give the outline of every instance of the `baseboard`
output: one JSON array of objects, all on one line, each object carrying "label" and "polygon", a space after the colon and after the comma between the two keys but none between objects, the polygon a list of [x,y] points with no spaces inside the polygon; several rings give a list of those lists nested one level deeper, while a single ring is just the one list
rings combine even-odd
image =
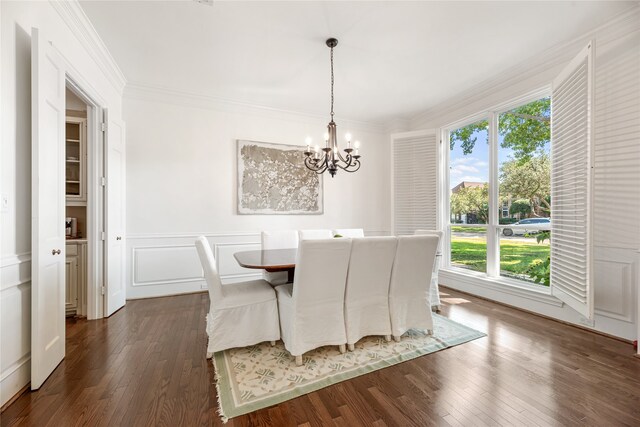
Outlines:
[{"label": "baseboard", "polygon": [[[513,305],[481,296],[476,295],[471,293],[448,287],[444,285],[439,285],[439,289],[443,289],[462,294],[472,296],[472,297],[497,304],[514,309],[546,319],[550,320],[569,326],[588,332],[592,333],[633,345],[633,341],[593,329],[559,319]],[[635,356],[640,357],[640,353]]]},{"label": "baseboard", "polygon": [[18,398],[23,393],[27,390],[30,384],[30,358],[28,355],[24,359],[19,361],[14,368],[9,368],[9,373],[3,375],[2,379],[0,381],[0,398],[4,399],[7,395],[12,396],[2,404],[2,411]]}]

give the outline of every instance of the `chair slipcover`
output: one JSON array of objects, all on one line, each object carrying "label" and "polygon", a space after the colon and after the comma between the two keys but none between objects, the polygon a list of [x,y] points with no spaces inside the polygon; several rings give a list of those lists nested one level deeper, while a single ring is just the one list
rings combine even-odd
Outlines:
[{"label": "chair slipcover", "polygon": [[391,273],[398,240],[394,237],[367,237],[352,239],[351,252],[345,294],[345,319],[347,339],[347,343],[352,350],[353,345],[364,336],[373,335],[381,335],[387,337],[391,335],[391,327],[389,309],[389,286]]},{"label": "chair slipcover", "polygon": [[333,238],[333,234],[331,230],[325,229],[315,229],[313,230],[299,230],[299,239],[300,241],[304,240],[308,240],[327,239]]},{"label": "chair slipcover", "polygon": [[438,236],[399,236],[391,277],[389,295],[389,305],[392,331],[392,335],[397,339],[408,330],[412,328],[429,331],[433,330],[433,321],[430,304],[429,293],[432,272],[439,240]]},{"label": "chair slipcover", "polygon": [[215,264],[215,260],[210,246],[205,236],[200,236],[195,243],[202,265],[209,292],[210,306],[207,316],[207,331],[208,337],[207,358],[211,358],[214,352],[225,350],[231,348],[252,345],[265,341],[275,341],[280,338],[279,321],[276,294],[272,287],[264,280],[260,280],[222,285]]},{"label": "chair slipcover", "polygon": [[[261,234],[262,249],[279,249],[298,248],[298,234],[297,230],[282,230],[280,231],[263,231]],[[263,271],[263,278],[273,285],[278,285],[287,283],[288,279],[288,274],[286,271],[280,272],[271,272]]]},{"label": "chair slipcover", "polygon": [[364,233],[363,229],[334,229],[333,231],[333,235],[341,235],[342,237],[349,238],[355,238],[364,237]]},{"label": "chair slipcover", "polygon": [[431,307],[439,312],[441,303],[439,291],[438,274],[440,265],[442,258],[442,248],[443,232],[436,230],[416,230],[414,234],[417,235],[434,235],[439,237],[439,242],[437,250],[436,255],[430,288]]},{"label": "chair slipcover", "polygon": [[294,283],[276,287],[282,336],[285,347],[293,356],[300,356],[310,350],[327,345],[345,345],[346,339],[344,316],[344,301],[345,285],[350,253],[351,239],[331,239],[319,240],[302,240],[298,250]]}]

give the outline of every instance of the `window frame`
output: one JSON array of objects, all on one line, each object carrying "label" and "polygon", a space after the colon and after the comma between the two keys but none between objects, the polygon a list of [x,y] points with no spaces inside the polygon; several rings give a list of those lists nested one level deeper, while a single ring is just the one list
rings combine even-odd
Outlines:
[{"label": "window frame", "polygon": [[[441,269],[455,273],[476,278],[490,279],[504,285],[539,290],[542,286],[506,276],[500,276],[500,235],[504,228],[508,228],[510,224],[498,224],[502,211],[502,205],[499,200],[499,146],[498,123],[500,114],[545,97],[551,97],[552,89],[550,84],[493,106],[459,120],[452,122],[441,127],[442,152],[440,156],[443,162],[440,193],[441,197],[440,208],[444,235],[442,264]],[[450,144],[450,132],[481,120],[487,120],[488,124],[489,168],[488,172],[489,184],[489,224],[452,224],[450,209]],[[452,265],[451,260],[451,226],[481,227],[486,229],[487,262],[486,273],[473,271]]]}]

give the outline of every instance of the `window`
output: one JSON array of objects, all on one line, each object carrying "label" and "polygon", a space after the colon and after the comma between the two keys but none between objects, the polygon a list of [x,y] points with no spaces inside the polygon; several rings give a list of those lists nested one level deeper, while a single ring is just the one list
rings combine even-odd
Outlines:
[{"label": "window", "polygon": [[500,276],[548,286],[550,255],[549,233],[551,228],[550,191],[551,170],[550,159],[550,135],[551,101],[549,96],[520,103],[505,110],[489,113],[486,118],[449,130],[449,213],[450,263],[452,267],[468,269],[484,273],[492,277]]},{"label": "window", "polygon": [[487,225],[489,221],[489,198],[488,194],[489,170],[488,120],[481,120],[469,125],[451,131],[449,163],[449,181],[451,185],[449,211],[451,225],[450,230],[450,259],[453,266],[482,272],[486,272],[487,234]]}]

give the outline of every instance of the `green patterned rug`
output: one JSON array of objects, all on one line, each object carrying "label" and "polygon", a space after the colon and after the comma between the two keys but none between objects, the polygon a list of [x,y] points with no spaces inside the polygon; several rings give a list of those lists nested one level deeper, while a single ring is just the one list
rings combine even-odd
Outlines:
[{"label": "green patterned rug", "polygon": [[285,349],[281,340],[273,347],[267,343],[215,353],[213,359],[216,375],[216,384],[220,415],[225,422],[230,418],[268,407],[339,382],[485,336],[485,334],[441,316],[434,314],[434,335],[430,336],[412,330],[403,336],[401,342],[386,342],[383,337],[366,337],[358,342],[354,351],[340,354],[337,346],[327,346],[306,353],[303,357],[303,366],[297,367],[293,358]]}]

